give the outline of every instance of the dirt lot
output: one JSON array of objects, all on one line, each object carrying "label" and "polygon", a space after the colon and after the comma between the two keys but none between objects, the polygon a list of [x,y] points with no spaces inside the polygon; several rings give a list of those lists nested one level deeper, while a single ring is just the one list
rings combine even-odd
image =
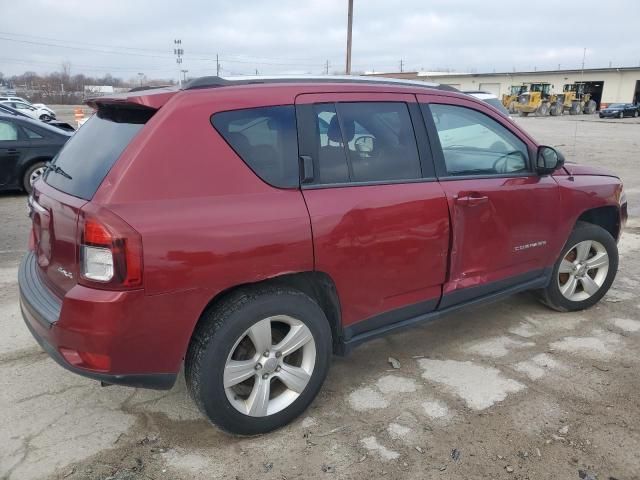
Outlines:
[{"label": "dirt lot", "polygon": [[[347,358],[336,358],[324,388],[308,412],[290,426],[266,436],[246,439],[228,437],[206,423],[189,400],[182,379],[169,393],[114,387],[103,388],[97,383],[66,372],[43,353],[24,327],[17,304],[16,268],[24,250],[28,222],[24,195],[0,194],[0,321],[3,328],[0,349],[0,478],[19,480],[42,478],[71,479],[275,479],[342,478],[443,479],[476,478],[551,479],[640,479],[640,298],[640,167],[640,122],[636,120],[604,120],[570,117],[517,119],[540,141],[561,147],[569,159],[611,167],[624,178],[632,217],[620,245],[621,269],[610,293],[594,309],[576,314],[558,314],[547,309],[526,294],[480,309],[475,309],[364,345]],[[388,357],[398,359],[401,368],[391,368]]]}]

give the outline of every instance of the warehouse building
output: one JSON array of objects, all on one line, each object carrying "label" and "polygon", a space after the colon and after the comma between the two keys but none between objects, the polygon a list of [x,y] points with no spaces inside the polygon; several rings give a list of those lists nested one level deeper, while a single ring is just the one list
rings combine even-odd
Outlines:
[{"label": "warehouse building", "polygon": [[598,108],[613,103],[640,103],[640,67],[620,67],[618,68],[602,68],[578,70],[564,70],[521,72],[489,73],[472,74],[464,73],[429,72],[407,72],[372,74],[372,75],[434,82],[451,86],[461,90],[481,90],[493,93],[500,98],[509,92],[512,85],[519,85],[523,83],[550,83],[554,92],[561,93],[565,84],[572,84],[578,82],[585,82],[589,93],[598,104]]}]

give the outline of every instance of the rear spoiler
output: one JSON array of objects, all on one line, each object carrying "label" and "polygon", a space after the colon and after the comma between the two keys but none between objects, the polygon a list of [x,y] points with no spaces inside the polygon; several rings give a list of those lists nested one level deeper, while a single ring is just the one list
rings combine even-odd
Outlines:
[{"label": "rear spoiler", "polygon": [[96,110],[100,109],[103,106],[115,106],[144,107],[156,110],[160,108],[175,95],[179,92],[178,87],[164,87],[166,88],[148,89],[133,92],[133,91],[117,94],[87,98],[84,103]]}]

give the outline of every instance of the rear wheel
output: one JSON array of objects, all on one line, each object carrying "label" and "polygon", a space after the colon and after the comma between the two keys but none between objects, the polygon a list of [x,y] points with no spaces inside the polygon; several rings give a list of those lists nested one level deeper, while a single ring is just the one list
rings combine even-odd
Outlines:
[{"label": "rear wheel", "polygon": [[32,192],[33,186],[36,180],[40,178],[46,169],[45,162],[37,162],[29,167],[25,172],[23,178],[23,187],[25,191],[29,194]]},{"label": "rear wheel", "polygon": [[575,101],[571,104],[569,111],[570,115],[576,115],[581,113],[581,106],[579,102]]},{"label": "rear wheel", "polygon": [[328,371],[332,349],[331,333],[328,322],[321,308],[310,297],[296,290],[285,288],[263,288],[243,290],[231,295],[219,305],[205,313],[193,337],[185,363],[185,374],[190,394],[202,412],[213,423],[222,429],[235,434],[250,435],[264,433],[286,425],[305,410],[319,391]]},{"label": "rear wheel", "polygon": [[513,101],[509,104],[508,110],[510,114],[514,114],[517,113],[516,107],[516,103],[517,102]]},{"label": "rear wheel", "polygon": [[599,301],[609,289],[616,275],[618,266],[618,252],[616,243],[611,234],[599,226],[583,222],[579,222],[569,238],[559,258],[554,267],[551,279],[548,286],[541,293],[541,300],[550,307],[559,311],[574,311],[589,308]]},{"label": "rear wheel", "polygon": [[620,119],[624,118],[624,112],[622,111],[620,111],[618,116]]},{"label": "rear wheel", "polygon": [[637,118],[640,114],[640,112],[636,111],[634,113],[634,118]]},{"label": "rear wheel", "polygon": [[520,111],[520,116],[523,117],[527,117],[529,114],[529,112]]},{"label": "rear wheel", "polygon": [[550,108],[550,115],[553,116],[558,116],[561,114],[562,110],[562,105],[557,103],[553,103]]}]

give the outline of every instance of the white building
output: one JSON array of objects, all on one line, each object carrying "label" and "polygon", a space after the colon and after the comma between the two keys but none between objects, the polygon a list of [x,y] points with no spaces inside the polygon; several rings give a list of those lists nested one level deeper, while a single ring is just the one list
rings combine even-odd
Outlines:
[{"label": "white building", "polygon": [[553,85],[553,91],[561,93],[564,85],[579,82],[585,82],[598,106],[602,103],[606,106],[611,103],[640,103],[640,67],[621,67],[617,68],[603,68],[579,70],[564,70],[521,72],[487,73],[474,74],[468,73],[422,72],[382,73],[373,75],[435,82],[451,86],[461,90],[482,90],[492,92],[499,97],[509,92],[511,85],[518,85],[524,83],[546,82]]}]

